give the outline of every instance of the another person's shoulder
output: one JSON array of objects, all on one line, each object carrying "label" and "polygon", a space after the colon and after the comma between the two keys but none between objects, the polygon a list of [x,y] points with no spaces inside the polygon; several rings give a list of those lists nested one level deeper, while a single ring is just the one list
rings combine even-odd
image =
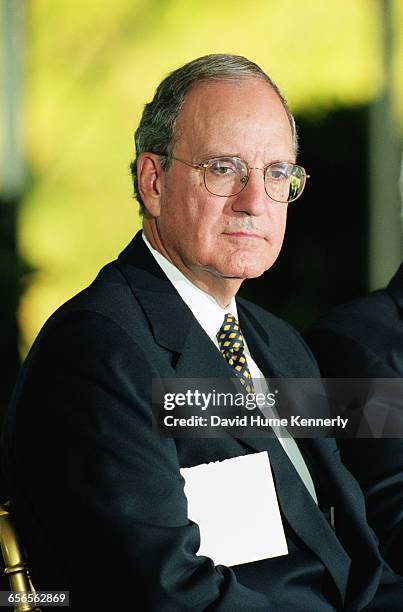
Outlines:
[{"label": "another person's shoulder", "polygon": [[304,337],[311,348],[320,366],[323,376],[330,376],[388,376],[401,369],[402,353],[401,347],[403,331],[401,324],[401,317],[396,302],[392,299],[387,290],[382,289],[333,308],[319,319],[316,323],[304,332]]},{"label": "another person's shoulder", "polygon": [[304,336],[310,344],[315,338],[324,336],[328,338],[338,336],[358,342],[364,346],[376,346],[380,343],[385,344],[387,337],[393,335],[392,331],[396,326],[401,317],[396,303],[385,289],[381,289],[367,295],[334,307],[318,319],[315,324],[304,332]]},{"label": "another person's shoulder", "polygon": [[366,329],[370,332],[374,330],[373,324],[380,321],[386,322],[390,316],[393,317],[397,315],[396,305],[390,297],[385,289],[381,289],[373,292],[367,295],[338,305],[330,309],[327,313],[320,317],[312,328],[316,330],[325,329],[343,332],[346,335],[355,335],[361,331],[365,331]]}]

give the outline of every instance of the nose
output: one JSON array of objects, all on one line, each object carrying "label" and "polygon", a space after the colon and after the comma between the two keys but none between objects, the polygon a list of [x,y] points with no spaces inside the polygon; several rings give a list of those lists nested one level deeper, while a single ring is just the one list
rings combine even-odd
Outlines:
[{"label": "nose", "polygon": [[266,212],[271,201],[266,193],[264,183],[264,175],[262,170],[253,168],[249,170],[249,178],[242,191],[232,198],[232,209],[236,212],[241,212],[253,216],[258,216]]}]

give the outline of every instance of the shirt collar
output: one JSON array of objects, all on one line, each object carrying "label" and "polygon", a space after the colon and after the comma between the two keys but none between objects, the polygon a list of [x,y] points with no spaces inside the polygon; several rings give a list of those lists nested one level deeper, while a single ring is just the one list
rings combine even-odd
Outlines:
[{"label": "shirt collar", "polygon": [[220,329],[223,323],[225,314],[230,312],[238,321],[238,316],[236,302],[234,296],[227,308],[222,308],[213,297],[193,284],[183,273],[163,256],[163,255],[153,248],[143,232],[142,237],[144,241],[154,258],[175,288],[183,300],[192,312],[198,322],[210,338],[217,344],[216,335]]}]

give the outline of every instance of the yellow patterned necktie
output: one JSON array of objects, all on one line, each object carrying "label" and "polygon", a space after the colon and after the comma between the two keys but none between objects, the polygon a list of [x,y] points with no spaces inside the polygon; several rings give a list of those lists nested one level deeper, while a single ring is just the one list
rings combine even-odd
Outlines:
[{"label": "yellow patterned necktie", "polygon": [[232,314],[228,313],[224,316],[224,321],[216,336],[218,341],[219,347],[222,354],[248,393],[254,393],[254,388],[247,362],[244,347],[244,340],[238,322]]}]

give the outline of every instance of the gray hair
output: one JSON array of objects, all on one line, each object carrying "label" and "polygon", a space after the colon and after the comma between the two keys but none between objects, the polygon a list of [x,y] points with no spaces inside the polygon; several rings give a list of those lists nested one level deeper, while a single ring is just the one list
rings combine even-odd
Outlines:
[{"label": "gray hair", "polygon": [[268,75],[256,64],[241,56],[226,54],[211,54],[196,59],[170,73],[159,85],[151,102],[146,104],[138,127],[135,133],[136,158],[130,165],[134,189],[134,194],[140,205],[140,211],[143,215],[145,208],[139,190],[137,175],[137,159],[142,152],[154,152],[163,155],[160,159],[161,167],[166,170],[170,167],[175,135],[175,127],[177,118],[187,93],[196,83],[209,80],[234,80],[254,77],[260,78],[268,83],[279,97],[287,114],[292,132],[294,150],[297,154],[298,142],[295,121],[280,90]]}]

